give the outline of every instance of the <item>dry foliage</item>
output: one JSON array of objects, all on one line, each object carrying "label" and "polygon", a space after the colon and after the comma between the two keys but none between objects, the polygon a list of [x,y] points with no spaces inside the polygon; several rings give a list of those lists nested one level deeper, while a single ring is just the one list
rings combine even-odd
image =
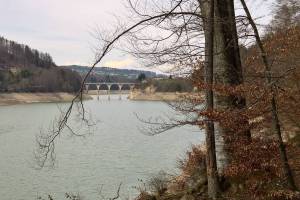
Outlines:
[{"label": "dry foliage", "polygon": [[178,168],[183,172],[181,173],[185,175],[183,176],[189,176],[193,175],[196,170],[202,169],[206,167],[205,158],[205,154],[206,154],[205,150],[206,149],[201,146],[192,146],[191,150],[187,151],[186,154],[185,158],[181,159],[178,160]]}]

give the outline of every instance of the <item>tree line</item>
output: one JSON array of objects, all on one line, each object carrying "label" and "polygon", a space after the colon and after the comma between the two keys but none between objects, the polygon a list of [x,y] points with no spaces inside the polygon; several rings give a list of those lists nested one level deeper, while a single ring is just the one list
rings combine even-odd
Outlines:
[{"label": "tree line", "polygon": [[3,92],[57,92],[61,91],[68,92],[76,92],[80,88],[81,78],[77,73],[70,70],[57,67],[52,58],[48,53],[43,53],[31,48],[27,45],[20,44],[16,42],[8,40],[3,37],[0,37],[0,90]]},{"label": "tree line", "polygon": [[18,66],[22,65],[28,67],[32,66],[44,68],[49,68],[55,66],[56,66],[51,56],[47,53],[43,53],[38,51],[39,50],[32,49],[27,45],[20,44],[13,41],[8,40],[3,37],[0,37],[0,62],[2,66],[2,67],[7,66],[7,67]]}]

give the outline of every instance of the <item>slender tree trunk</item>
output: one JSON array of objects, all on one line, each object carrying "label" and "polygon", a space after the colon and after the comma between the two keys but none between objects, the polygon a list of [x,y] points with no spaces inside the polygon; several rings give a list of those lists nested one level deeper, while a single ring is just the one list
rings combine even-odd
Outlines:
[{"label": "slender tree trunk", "polygon": [[275,85],[272,83],[271,68],[269,64],[267,56],[257,28],[255,23],[244,0],[241,0],[244,9],[248,19],[253,29],[257,44],[258,44],[263,62],[265,66],[265,71],[266,75],[267,83],[270,84],[272,95],[271,103],[272,117],[272,124],[278,139],[279,144],[280,156],[283,163],[283,165],[285,176],[288,182],[289,187],[293,190],[297,190],[297,189],[292,172],[289,165],[286,150],[285,145],[282,138],[280,123],[278,116],[277,104],[275,96]]},{"label": "slender tree trunk", "polygon": [[[205,22],[206,35],[206,39],[205,44],[206,44],[205,51],[206,55],[205,74],[205,81],[208,87],[206,90],[206,105],[208,111],[214,111],[214,98],[212,86],[213,86],[213,71],[214,63],[213,65],[214,49],[214,0],[210,0],[209,4],[206,5],[209,10],[207,22]],[[214,122],[208,119],[207,118],[206,129],[206,147],[207,151],[206,160],[207,169],[208,187],[208,193],[209,197],[213,199],[217,199],[219,192],[218,172],[217,168],[216,153],[215,137]]]}]

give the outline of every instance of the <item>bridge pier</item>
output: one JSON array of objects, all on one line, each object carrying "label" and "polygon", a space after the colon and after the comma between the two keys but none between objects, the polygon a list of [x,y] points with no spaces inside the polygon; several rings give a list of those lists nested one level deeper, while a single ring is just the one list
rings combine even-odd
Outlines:
[{"label": "bridge pier", "polygon": [[97,99],[99,102],[100,98],[100,84],[95,86],[97,86]]},{"label": "bridge pier", "polygon": [[109,84],[107,84],[108,88],[108,99],[110,102],[110,95],[111,85]]},{"label": "bridge pier", "polygon": [[86,92],[88,95],[89,89],[89,85],[87,84],[85,86]]},{"label": "bridge pier", "polygon": [[119,100],[123,99],[122,98],[122,93],[121,95],[122,87],[124,85],[120,84],[118,85],[119,87]]}]

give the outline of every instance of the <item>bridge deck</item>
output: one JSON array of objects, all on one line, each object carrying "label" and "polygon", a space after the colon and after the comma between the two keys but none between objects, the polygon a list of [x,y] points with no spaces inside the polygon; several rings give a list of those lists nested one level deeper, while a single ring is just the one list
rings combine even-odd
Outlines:
[{"label": "bridge deck", "polygon": [[85,85],[136,85],[136,83],[132,83],[126,82],[128,83],[124,82],[126,83],[112,82],[97,82],[95,83],[85,83]]}]

